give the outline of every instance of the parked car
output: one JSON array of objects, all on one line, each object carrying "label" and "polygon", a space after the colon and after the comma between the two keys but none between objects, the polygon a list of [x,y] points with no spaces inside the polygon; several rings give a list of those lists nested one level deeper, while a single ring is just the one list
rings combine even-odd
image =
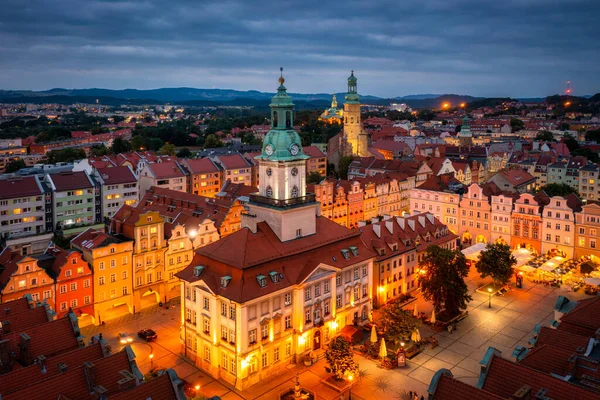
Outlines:
[{"label": "parked car", "polygon": [[143,329],[138,332],[138,337],[147,341],[148,342],[152,341],[157,339],[157,335],[156,332],[151,329]]}]

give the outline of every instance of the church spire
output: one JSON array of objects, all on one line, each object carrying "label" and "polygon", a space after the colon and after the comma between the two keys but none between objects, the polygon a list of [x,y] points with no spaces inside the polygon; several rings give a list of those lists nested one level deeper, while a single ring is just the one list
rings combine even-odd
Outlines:
[{"label": "church spire", "polygon": [[336,95],[334,92],[332,99],[331,108],[337,108],[338,105],[336,97]]}]

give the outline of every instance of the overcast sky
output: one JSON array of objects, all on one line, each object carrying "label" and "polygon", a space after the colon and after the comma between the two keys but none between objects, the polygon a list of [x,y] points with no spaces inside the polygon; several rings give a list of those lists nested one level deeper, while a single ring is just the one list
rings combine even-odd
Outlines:
[{"label": "overcast sky", "polygon": [[130,88],[187,87],[274,91],[280,66],[284,67],[289,91],[306,93],[344,91],[350,70],[355,70],[360,93],[388,97],[422,93],[454,93],[481,96],[541,96],[563,92],[566,80],[571,80],[574,94],[593,94],[600,91],[600,0],[351,0],[331,2],[306,0],[282,1],[222,0],[159,1],[37,0],[2,0],[0,15],[0,89],[90,88]]}]

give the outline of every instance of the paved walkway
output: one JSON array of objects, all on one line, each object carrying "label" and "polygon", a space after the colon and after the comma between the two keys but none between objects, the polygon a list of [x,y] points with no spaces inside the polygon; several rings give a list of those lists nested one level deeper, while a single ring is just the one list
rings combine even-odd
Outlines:
[{"label": "paved walkway", "polygon": [[[442,367],[451,370],[456,378],[474,386],[478,378],[480,369],[479,363],[488,347],[492,346],[501,351],[503,356],[510,359],[512,351],[516,345],[526,345],[532,334],[533,327],[538,323],[547,325],[554,316],[553,307],[559,293],[575,300],[587,297],[581,292],[575,293],[526,281],[522,289],[514,289],[501,296],[494,296],[488,309],[488,296],[474,291],[485,282],[473,271],[466,280],[473,298],[468,306],[469,316],[457,325],[457,330],[451,334],[445,331],[435,334],[439,344],[434,350],[428,347],[420,354],[407,361],[407,367],[384,371],[376,362],[357,355],[354,359],[359,363],[361,372],[352,389],[352,399],[399,399],[403,392],[413,391],[426,397],[427,389],[434,373]],[[194,385],[199,384],[203,395],[208,397],[219,396],[224,400],[252,400],[256,399],[277,400],[281,393],[293,387],[296,374],[299,373],[301,386],[314,392],[317,399],[338,400],[341,395],[320,382],[326,375],[324,359],[308,368],[303,365],[291,365],[283,371],[241,393],[226,383],[215,379],[194,366],[193,362],[180,354],[179,328],[180,309],[178,305],[167,309],[156,307],[148,308],[135,315],[127,315],[97,327],[93,326],[82,328],[83,334],[88,338],[101,332],[115,350],[122,348],[116,335],[120,332],[131,333],[134,340],[131,346],[136,354],[136,360],[143,373],[153,368],[173,368],[181,378]],[[148,327],[154,329],[159,337],[157,341],[148,344],[137,339],[137,331]],[[416,303],[419,311],[430,314],[433,307],[418,294]],[[421,332],[425,337],[434,333],[424,326]],[[406,308],[413,309],[415,302]]]}]

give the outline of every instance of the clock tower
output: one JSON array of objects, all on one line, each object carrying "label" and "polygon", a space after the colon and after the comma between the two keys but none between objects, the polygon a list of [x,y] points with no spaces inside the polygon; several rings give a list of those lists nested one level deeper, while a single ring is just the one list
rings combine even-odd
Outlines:
[{"label": "clock tower", "polygon": [[248,204],[248,213],[242,223],[250,228],[257,223],[262,221],[266,221],[281,241],[286,241],[316,233],[316,218],[318,207],[314,194],[306,194],[306,160],[311,158],[303,153],[301,140],[297,132],[293,129],[294,107],[292,99],[288,94],[284,85],[285,80],[281,73],[278,89],[270,104],[271,112],[271,129],[267,134],[263,142],[262,153],[257,158],[259,162],[259,193],[250,195],[250,200]]}]

